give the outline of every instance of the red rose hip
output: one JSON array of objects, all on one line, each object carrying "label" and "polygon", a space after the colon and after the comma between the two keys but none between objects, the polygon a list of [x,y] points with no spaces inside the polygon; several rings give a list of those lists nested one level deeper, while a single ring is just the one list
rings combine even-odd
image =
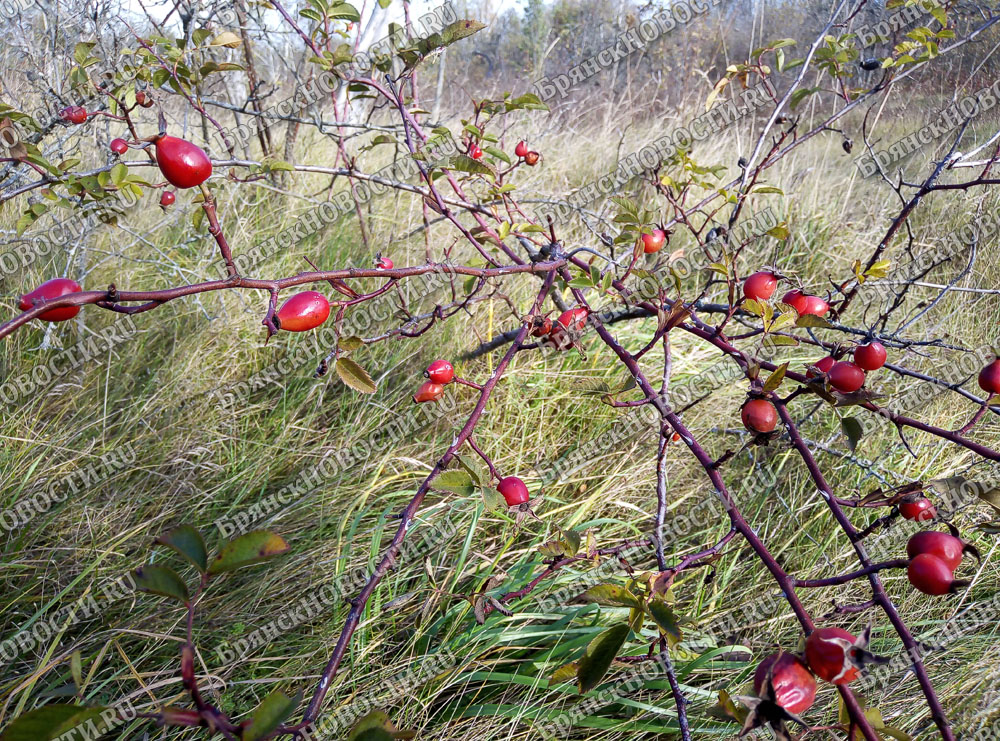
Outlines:
[{"label": "red rose hip", "polygon": [[981,370],[978,379],[978,385],[985,391],[991,394],[996,394],[1000,393],[1000,358],[998,358]]},{"label": "red rose hip", "polygon": [[[807,371],[807,377],[811,378],[818,377],[822,373],[828,373],[835,363],[834,357],[828,356],[816,362]],[[812,370],[814,366],[816,370]],[[817,369],[820,373],[816,373]]]},{"label": "red rose hip", "polygon": [[645,254],[652,254],[658,252],[664,245],[666,241],[666,234],[664,230],[658,228],[653,230],[651,234],[642,234],[641,239],[643,246],[643,250]]},{"label": "red rose hip", "polygon": [[744,298],[760,301],[767,301],[773,294],[777,286],[777,277],[772,273],[765,271],[759,271],[747,277],[744,282],[743,287]]},{"label": "red rose hip", "polygon": [[961,539],[947,533],[932,531],[925,531],[914,534],[907,543],[907,556],[912,559],[922,554],[930,554],[940,559],[952,570],[956,569],[962,562],[965,546]]},{"label": "red rose hip", "polygon": [[865,379],[865,374],[863,370],[853,363],[846,361],[841,361],[834,364],[828,372],[828,377],[831,384],[834,388],[843,393],[851,393],[858,390],[864,385]]},{"label": "red rose hip", "polygon": [[79,106],[70,106],[63,109],[59,112],[60,117],[66,122],[76,124],[82,124],[86,122],[88,117],[87,111],[83,108]]},{"label": "red rose hip", "polygon": [[907,575],[910,582],[917,590],[925,594],[936,596],[947,594],[952,591],[955,582],[953,572],[943,560],[929,553],[922,553],[911,559],[907,569]]},{"label": "red rose hip", "polygon": [[[69,294],[82,291],[80,285],[68,278],[54,278],[43,283],[32,291],[20,297],[19,306],[20,310],[28,310],[40,301],[56,299]],[[56,308],[43,312],[38,318],[46,321],[55,322],[65,321],[76,316],[80,310],[80,306],[69,306]]]},{"label": "red rose hip", "polygon": [[523,481],[517,477],[510,476],[503,479],[499,482],[497,489],[499,493],[503,496],[508,506],[514,506],[526,503],[529,499],[529,493],[527,488]]},{"label": "red rose hip", "polygon": [[759,697],[763,693],[769,669],[771,673],[771,681],[775,699],[775,703],[790,713],[798,715],[807,710],[814,703],[817,687],[814,677],[804,662],[795,655],[784,652],[779,652],[764,659],[758,666],[754,675],[754,691]]},{"label": "red rose hip", "polygon": [[483,155],[483,151],[479,146],[475,144],[471,144],[469,151],[469,155],[474,159],[481,159]]},{"label": "red rose hip", "polygon": [[114,138],[110,143],[110,148],[115,154],[120,155],[124,154],[128,149],[127,143],[124,139],[118,138]]},{"label": "red rose hip", "polygon": [[171,205],[175,202],[176,198],[175,193],[171,191],[164,191],[161,195],[159,202],[161,206],[166,207]]},{"label": "red rose hip", "polygon": [[176,137],[164,135],[155,141],[157,163],[164,177],[174,186],[180,188],[190,188],[195,187],[206,181],[212,175],[212,164],[206,153],[199,147],[185,140]]},{"label": "red rose hip", "polygon": [[919,498],[912,500],[904,500],[899,505],[899,510],[904,519],[919,522],[931,520],[936,517],[936,509],[928,498]]},{"label": "red rose hip", "polygon": [[824,299],[814,296],[806,296],[805,300],[804,311],[800,312],[807,315],[824,316],[829,310],[829,305]]},{"label": "red rose hip", "polygon": [[387,270],[391,269],[395,266],[392,260],[386,257],[380,257],[376,264],[376,269]]},{"label": "red rose hip", "polygon": [[277,315],[280,329],[293,332],[303,332],[316,328],[325,322],[330,313],[330,304],[324,295],[312,290],[301,292],[290,297],[278,308]]},{"label": "red rose hip", "polygon": [[840,627],[818,628],[807,638],[805,648],[806,662],[815,675],[828,682],[838,685],[846,684],[857,678],[860,670],[851,662],[853,647],[857,639],[850,633]]},{"label": "red rose hip", "polygon": [[769,401],[762,399],[754,399],[745,403],[741,410],[741,418],[744,425],[748,430],[759,433],[768,433],[774,430],[777,424],[778,416],[774,405]]},{"label": "red rose hip", "polygon": [[454,377],[454,369],[451,363],[446,360],[436,360],[429,365],[424,374],[432,383],[445,385],[451,382]]},{"label": "red rose hip", "polygon": [[880,369],[885,363],[887,358],[887,354],[883,345],[876,341],[857,346],[854,351],[854,363],[866,371],[874,371]]},{"label": "red rose hip", "polygon": [[516,156],[520,158],[524,158],[528,153],[528,149],[525,141],[521,140],[517,144],[514,151]]},{"label": "red rose hip", "polygon": [[444,389],[443,385],[429,381],[425,381],[419,388],[417,392],[413,397],[415,403],[431,402],[435,401],[443,395]]}]

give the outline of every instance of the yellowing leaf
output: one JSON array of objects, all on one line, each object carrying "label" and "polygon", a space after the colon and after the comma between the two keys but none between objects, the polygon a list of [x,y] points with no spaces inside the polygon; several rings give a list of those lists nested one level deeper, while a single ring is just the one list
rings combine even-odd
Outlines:
[{"label": "yellowing leaf", "polygon": [[242,45],[242,39],[234,33],[230,31],[226,31],[221,33],[212,40],[211,45],[214,46],[221,46],[229,48],[236,48]]},{"label": "yellowing leaf", "polygon": [[365,369],[355,362],[347,358],[340,358],[336,363],[335,369],[340,379],[349,387],[357,391],[370,394],[376,392],[377,387]]}]

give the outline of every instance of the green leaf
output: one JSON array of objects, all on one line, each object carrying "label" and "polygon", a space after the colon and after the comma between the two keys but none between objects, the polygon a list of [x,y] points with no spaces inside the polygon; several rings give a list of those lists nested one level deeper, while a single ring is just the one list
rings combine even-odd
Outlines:
[{"label": "green leaf", "polygon": [[602,606],[638,608],[641,604],[639,599],[624,587],[611,584],[601,584],[590,588],[583,593],[583,597]]},{"label": "green leaf", "polygon": [[258,741],[263,738],[276,728],[288,718],[298,705],[301,699],[301,694],[297,694],[294,698],[290,698],[280,691],[274,691],[265,697],[253,712],[250,724],[243,729],[241,737],[242,741]]},{"label": "green leaf", "polygon": [[799,315],[796,321],[796,327],[809,327],[828,328],[831,326],[829,322],[822,317],[810,314]]},{"label": "green leaf", "polygon": [[449,45],[474,34],[485,27],[485,24],[476,20],[466,19],[456,21],[450,24],[446,27],[438,34],[442,40],[442,45]]},{"label": "green leaf", "polygon": [[155,565],[145,565],[135,570],[134,574],[137,590],[175,599],[187,605],[190,598],[186,584],[176,572],[167,567]]},{"label": "green leaf", "polygon": [[361,18],[358,10],[352,5],[348,3],[340,3],[331,8],[329,14],[330,18],[347,20],[351,22],[359,22]]},{"label": "green leaf", "polygon": [[458,154],[450,160],[447,166],[451,169],[462,172],[466,172],[476,174],[485,174],[492,175],[493,171],[487,165],[472,158],[464,154]]},{"label": "green leaf", "polygon": [[667,603],[661,599],[654,599],[649,602],[648,607],[649,612],[662,634],[667,635],[672,643],[678,642],[682,639],[683,635],[679,625],[679,620],[677,616]]},{"label": "green leaf", "polygon": [[785,376],[789,363],[785,362],[771,373],[766,380],[763,386],[763,390],[766,394],[779,388]]},{"label": "green leaf", "polygon": [[608,628],[590,642],[583,657],[579,660],[577,674],[578,686],[580,693],[587,692],[597,686],[606,674],[622,647],[630,632],[629,625],[625,623]]},{"label": "green leaf", "polygon": [[343,357],[337,360],[335,368],[338,376],[347,386],[359,392],[371,394],[377,392],[377,387],[365,369],[352,360]]},{"label": "green leaf", "polygon": [[78,42],[74,48],[74,61],[81,66],[85,66],[84,62],[88,59],[91,49],[96,45],[96,41],[88,41],[86,42]]},{"label": "green leaf", "polygon": [[347,337],[341,338],[338,343],[339,350],[347,351],[353,351],[359,349],[364,346],[363,340],[359,337],[351,335]]},{"label": "green leaf", "polygon": [[576,676],[578,669],[578,662],[573,661],[558,668],[549,678],[549,685],[560,684],[571,680]]},{"label": "green leaf", "polygon": [[857,444],[863,437],[863,427],[859,421],[853,417],[843,417],[841,421],[842,430],[848,441],[848,446],[852,453],[855,451]]},{"label": "green leaf", "polygon": [[448,491],[463,496],[471,496],[476,490],[476,485],[472,477],[467,471],[459,469],[452,469],[454,470],[445,471],[438,475],[433,481],[434,488]]},{"label": "green leaf", "polygon": [[33,710],[17,718],[0,734],[0,741],[51,741],[84,722],[99,715],[104,708],[69,704],[50,704]]},{"label": "green leaf", "polygon": [[190,525],[182,525],[156,538],[155,543],[166,546],[191,563],[203,574],[207,569],[208,559],[207,549],[203,538],[199,531]]},{"label": "green leaf", "polygon": [[288,552],[290,548],[287,542],[281,537],[269,531],[254,531],[235,538],[225,545],[208,568],[208,573],[217,574],[256,564],[274,557]]}]

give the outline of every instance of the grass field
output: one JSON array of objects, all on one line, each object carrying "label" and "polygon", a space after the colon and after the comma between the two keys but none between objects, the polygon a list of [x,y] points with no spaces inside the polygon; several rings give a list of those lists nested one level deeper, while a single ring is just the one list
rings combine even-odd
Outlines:
[{"label": "grass field", "polygon": [[[472,409],[474,390],[455,387],[436,416],[409,401],[429,360],[457,356],[514,324],[504,301],[484,302],[414,341],[380,341],[353,355],[379,384],[375,396],[357,395],[330,374],[317,382],[311,375],[326,349],[307,335],[263,339],[264,293],[212,292],[129,318],[88,308],[75,320],[48,329],[38,323],[6,340],[0,370],[18,397],[0,415],[0,509],[8,511],[52,485],[65,499],[1,536],[0,641],[54,618],[52,635],[0,660],[0,724],[52,696],[72,696],[97,705],[128,701],[141,711],[185,700],[176,666],[184,613],[163,599],[128,592],[104,597],[108,585],[143,562],[168,558],[150,543],[159,532],[183,522],[200,527],[211,545],[222,540],[215,521],[238,516],[285,486],[305,487],[290,503],[256,523],[288,538],[292,552],[270,564],[221,579],[201,602],[195,627],[199,672],[222,708],[239,718],[274,688],[310,692],[343,623],[348,605],[332,598],[317,613],[236,659],[224,660],[235,645],[360,567],[370,568],[395,529],[394,520]],[[583,702],[571,683],[548,684],[553,670],[579,656],[588,640],[622,614],[570,599],[552,607],[544,599],[625,577],[615,563],[564,569],[480,627],[467,599],[497,573],[507,576],[490,594],[521,588],[544,568],[537,546],[557,535],[556,527],[592,530],[601,548],[648,534],[655,501],[655,435],[650,427],[611,445],[594,444],[583,466],[556,477],[552,463],[621,426],[625,415],[580,392],[598,379],[620,384],[626,374],[593,336],[585,355],[521,353],[490,402],[475,438],[504,472],[527,480],[540,517],[515,528],[512,517],[489,508],[481,495],[430,494],[411,536],[422,541],[376,591],[327,702],[328,711],[344,719],[372,703],[423,739],[539,739],[538,723],[562,723]],[[719,690],[745,694],[755,662],[778,645],[794,649],[801,631],[767,573],[737,538],[708,580],[704,568],[685,573],[673,587],[685,637],[672,651],[698,738],[733,738],[739,727],[707,716]],[[898,197],[874,179],[863,180],[836,135],[815,138],[767,174],[787,195],[759,196],[752,209],[770,207],[791,229],[786,243],[765,237],[746,252],[742,272],[769,262],[818,290],[868,256],[899,207]],[[854,569],[853,553],[787,442],[749,449],[738,414],[746,383],[724,378],[684,419],[713,455],[739,451],[723,473],[743,511],[786,569],[800,578],[827,576]],[[931,600],[912,591],[902,572],[885,572],[886,587],[919,639],[932,644],[949,624],[965,630],[926,657],[928,670],[961,738],[995,719],[997,621],[965,616],[970,605],[1000,599],[996,536],[974,528],[996,517],[988,505],[968,500],[952,518],[983,552],[982,564],[966,559],[962,572],[973,584],[962,596]],[[162,287],[219,275],[211,239],[190,229],[195,206],[182,196],[167,214],[145,201],[121,220],[1,283],[0,315],[11,316],[20,287],[63,272],[87,286]],[[865,415],[799,400],[793,406],[833,488],[846,498],[882,486],[955,475],[993,482],[997,473],[964,450],[908,430],[909,453],[891,424],[878,425],[850,453],[837,415]],[[399,266],[423,262],[420,201],[388,195],[371,202],[371,247],[363,247],[354,214],[256,267],[255,275],[287,275],[307,268],[304,256],[322,266],[367,265],[379,249]],[[635,669],[621,664],[575,718],[572,738],[677,738],[674,706],[664,675],[653,675],[623,696],[613,686]],[[669,455],[668,561],[709,545],[729,526],[686,448],[674,444]],[[262,187],[227,185],[219,189],[220,216],[236,255],[292,223],[311,203]],[[545,158],[519,185],[525,198],[552,198],[615,168],[615,149],[578,149],[552,125],[532,139]],[[973,348],[995,343],[1000,301],[991,293],[952,292],[902,334]],[[930,196],[911,219],[917,253],[971,220],[997,219],[998,196],[978,190]],[[920,382],[882,373],[874,385],[904,412],[944,428],[961,427],[976,409],[952,394],[913,395]],[[913,674],[897,671],[859,694],[891,724],[919,737],[930,724]],[[675,331],[673,388],[682,389],[712,376],[719,360],[708,345]],[[18,391],[16,380],[114,323],[117,340],[93,350],[78,367]],[[699,162],[725,165],[730,178],[750,140],[745,125],[694,150]],[[974,267],[957,286],[991,290],[1000,282],[996,238],[978,244]],[[801,591],[806,607],[816,616],[868,596],[862,584]],[[930,348],[889,360],[940,377],[954,373],[956,353]],[[869,546],[874,558],[898,558],[914,525],[897,522]],[[134,720],[112,731],[119,738],[194,738]],[[828,685],[808,719],[817,726],[836,722],[837,699]],[[875,614],[874,650],[895,656],[901,645],[886,621]],[[405,288],[414,314],[449,298],[446,287],[425,295],[416,283]],[[465,378],[484,380],[498,361],[498,352],[457,364]],[[655,320],[615,325],[625,346],[639,348]],[[619,155],[657,137],[661,127],[647,124],[626,131]],[[358,320],[358,335],[374,336],[395,326],[387,311]],[[326,198],[326,178],[296,174],[293,192]],[[989,446],[1000,444],[996,418],[988,414],[971,437]],[[924,279],[945,284],[965,267],[965,252]],[[798,369],[821,355],[806,346],[779,350]],[[577,220],[559,229],[569,245],[594,241]],[[537,288],[532,277],[508,283],[521,308]],[[437,249],[453,242],[455,232],[438,223],[425,235]],[[298,145],[321,165],[326,142],[304,138]],[[331,458],[333,474],[309,487],[309,470]],[[829,621],[858,632],[868,618],[845,614]],[[654,566],[649,552],[629,558],[637,571]],[[586,131],[588,141],[617,141],[614,131]],[[942,154],[932,146],[912,156],[915,166]],[[858,303],[846,322],[861,327],[869,320]],[[849,513],[860,528],[877,515],[864,509]],[[663,359],[651,352],[645,363],[655,379]],[[94,605],[82,619],[69,617],[66,607]],[[887,254],[895,266],[907,259],[899,243]],[[927,286],[911,294],[927,302],[938,292]],[[470,259],[469,248],[458,246],[453,259]],[[704,273],[685,283],[692,296]]]}]

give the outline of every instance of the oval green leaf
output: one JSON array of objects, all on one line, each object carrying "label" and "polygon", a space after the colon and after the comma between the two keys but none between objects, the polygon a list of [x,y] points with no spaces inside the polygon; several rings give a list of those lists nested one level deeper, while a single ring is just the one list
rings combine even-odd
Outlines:
[{"label": "oval green leaf", "polygon": [[208,558],[207,549],[203,538],[199,531],[190,525],[182,525],[157,537],[154,543],[168,547],[195,566],[203,574],[207,570]]},{"label": "oval green leaf", "polygon": [[223,573],[259,563],[289,551],[290,547],[283,538],[269,531],[254,531],[235,538],[224,546],[208,568],[208,573],[213,574]]},{"label": "oval green leaf", "polygon": [[187,604],[189,600],[189,593],[186,585],[179,575],[170,568],[156,565],[145,565],[135,570],[134,574],[137,590],[149,593],[176,599],[182,603]]}]

